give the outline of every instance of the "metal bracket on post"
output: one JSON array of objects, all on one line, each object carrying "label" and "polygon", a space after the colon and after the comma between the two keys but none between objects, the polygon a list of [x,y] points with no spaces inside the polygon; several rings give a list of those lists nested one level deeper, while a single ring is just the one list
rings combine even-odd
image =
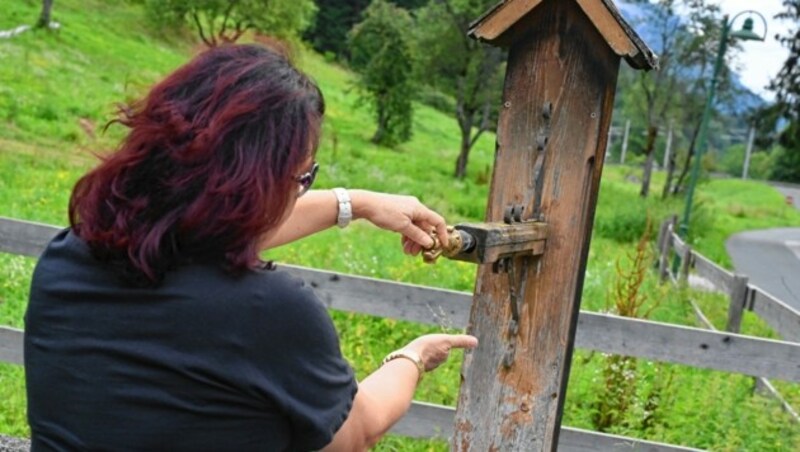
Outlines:
[{"label": "metal bracket on post", "polygon": [[[521,305],[525,298],[525,292],[528,270],[528,263],[533,254],[525,256],[517,256],[521,262],[519,272],[515,264],[513,255],[504,257],[493,264],[494,273],[506,272],[508,276],[508,298],[510,310],[510,318],[507,330],[508,336],[508,344],[503,359],[503,366],[507,368],[512,366],[515,359],[517,338],[519,327]],[[508,225],[525,223],[522,218],[524,211],[524,205],[513,205],[507,207],[504,213],[504,220]]]},{"label": "metal bracket on post", "polygon": [[506,223],[462,223],[450,228],[448,235],[448,246],[444,247],[436,235],[432,234],[434,245],[422,253],[423,259],[426,263],[435,263],[440,256],[444,256],[450,259],[471,262],[479,264],[488,264],[497,262],[507,257],[524,256],[534,256],[543,254],[545,247],[548,227],[545,223],[537,221],[522,220],[523,207],[518,205],[518,209],[508,208],[505,217]]},{"label": "metal bracket on post", "polygon": [[[436,234],[432,234],[434,246],[423,252],[423,260],[427,263],[434,263],[441,255],[451,259],[491,265],[494,273],[506,273],[508,277],[508,299],[511,317],[507,329],[509,340],[508,347],[504,356],[503,363],[506,368],[510,367],[514,362],[519,325],[521,305],[525,298],[524,294],[528,272],[528,265],[531,258],[543,254],[547,235],[547,225],[543,222],[523,219],[525,209],[524,205],[509,205],[504,212],[504,223],[491,223],[461,224],[448,228],[448,246],[443,246]],[[519,261],[519,270],[514,261]]]}]

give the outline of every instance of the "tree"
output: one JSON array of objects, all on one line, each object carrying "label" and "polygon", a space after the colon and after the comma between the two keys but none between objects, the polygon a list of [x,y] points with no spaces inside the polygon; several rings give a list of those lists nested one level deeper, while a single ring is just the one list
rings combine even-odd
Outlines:
[{"label": "tree", "polygon": [[236,42],[248,29],[284,38],[296,36],[310,25],[317,8],[312,0],[145,0],[145,6],[151,18],[156,22],[162,24],[173,24],[187,22],[195,27],[201,40],[210,48],[223,43]]},{"label": "tree", "polygon": [[456,101],[455,115],[461,132],[460,151],[456,161],[454,175],[458,178],[465,178],[470,151],[483,132],[492,128],[501,89],[504,54],[500,49],[482,44],[467,36],[469,24],[497,2],[493,0],[431,0],[428,5],[418,10],[415,40],[418,58],[418,73],[435,88],[454,97]]},{"label": "tree", "polygon": [[[303,36],[318,52],[330,52],[343,59],[349,58],[347,51],[347,35],[354,25],[361,20],[362,14],[369,4],[369,0],[316,0],[318,11],[313,24]],[[429,0],[389,0],[394,4],[407,10],[411,10],[422,6]]]},{"label": "tree", "polygon": [[349,47],[351,55],[351,64],[361,75],[357,85],[362,95],[362,99],[370,104],[376,117],[377,129],[372,138],[373,143],[391,146],[410,139],[412,122],[412,77],[413,65],[410,40],[408,34],[412,28],[412,20],[407,11],[383,0],[374,0],[365,12],[363,21],[354,27],[349,36]]},{"label": "tree", "polygon": [[347,34],[359,20],[363,12],[369,4],[369,0],[317,0],[318,11],[313,25],[309,28],[304,36],[318,52],[331,52],[341,57],[346,56],[347,48]]},{"label": "tree", "polygon": [[650,73],[638,73],[638,83],[632,87],[636,94],[635,99],[640,102],[634,102],[632,106],[639,111],[629,116],[646,118],[647,137],[644,149],[645,161],[640,196],[648,197],[655,152],[655,145],[661,125],[666,121],[666,117],[676,98],[674,91],[682,74],[680,64],[678,60],[687,39],[686,33],[681,31],[682,26],[681,19],[675,12],[677,0],[659,0],[650,11],[647,21],[657,30],[660,50],[659,61],[660,70]]},{"label": "tree", "polygon": [[[722,30],[718,6],[709,4],[704,0],[683,0],[685,6],[689,8],[684,29],[687,36],[684,47],[678,56],[678,63],[685,71],[683,81],[680,97],[677,122],[684,124],[683,134],[689,139],[688,147],[683,155],[683,163],[677,178],[674,182],[674,172],[679,166],[674,162],[670,162],[663,192],[663,197],[681,192],[696,154],[703,109],[715,60],[718,52]],[[730,67],[740,47],[737,41],[730,41],[718,81],[717,94],[718,103],[730,107],[736,103],[736,95]],[[677,152],[672,154],[677,161],[678,156]]]},{"label": "tree", "polygon": [[36,26],[38,28],[49,28],[51,21],[51,12],[53,4],[53,0],[43,0],[42,5],[42,9],[38,20]]},{"label": "tree", "polygon": [[[659,71],[632,74],[626,70],[621,84],[622,88],[626,115],[646,131],[646,137],[642,146],[642,153],[645,157],[640,194],[644,198],[649,195],[652,171],[655,158],[655,146],[661,128],[669,122],[679,118],[693,126],[687,131],[692,143],[696,140],[703,103],[696,100],[705,98],[707,74],[716,52],[721,29],[718,18],[718,7],[708,4],[707,0],[660,0],[641,7],[645,14],[640,21],[647,21],[647,27],[654,35],[651,40],[659,53]],[[677,161],[677,152],[672,152],[667,165],[667,184],[664,190],[664,196],[669,192]],[[693,145],[687,159],[687,166],[693,154]],[[729,77],[726,71],[721,78],[726,81]]]},{"label": "tree", "polygon": [[777,157],[771,178],[784,181],[800,182],[800,65],[800,25],[800,0],[783,0],[785,10],[777,15],[776,18],[792,21],[795,26],[786,36],[775,36],[779,41],[789,49],[790,54],[776,78],[771,82],[770,87],[775,92],[778,108],[783,118],[789,122],[788,126],[780,133],[779,142],[783,148],[783,152]]}]

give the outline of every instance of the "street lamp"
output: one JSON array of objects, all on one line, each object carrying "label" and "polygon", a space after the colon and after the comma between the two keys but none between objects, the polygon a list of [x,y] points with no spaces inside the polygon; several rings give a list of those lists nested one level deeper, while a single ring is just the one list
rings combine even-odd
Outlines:
[{"label": "street lamp", "polygon": [[[755,11],[748,10],[739,13],[730,20],[728,15],[723,16],[722,33],[705,106],[702,117],[696,149],[696,154],[687,191],[687,195],[683,219],[679,229],[679,234],[685,238],[687,237],[694,192],[699,177],[701,166],[701,161],[707,145],[707,130],[713,106],[719,76],[724,60],[729,38],[734,38],[745,40],[765,41],[767,31],[767,23],[763,15]],[[764,34],[760,35],[754,32],[754,23],[753,16],[759,17],[764,24]],[[732,27],[737,18],[744,14],[751,14],[745,19],[741,29],[731,32]]]}]

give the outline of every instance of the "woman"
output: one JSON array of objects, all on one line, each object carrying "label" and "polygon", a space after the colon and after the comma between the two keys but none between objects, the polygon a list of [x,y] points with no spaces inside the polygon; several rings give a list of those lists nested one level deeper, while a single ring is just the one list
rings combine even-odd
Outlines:
[{"label": "woman", "polygon": [[412,198],[355,190],[309,191],[319,166],[314,162],[325,105],[320,90],[281,55],[256,45],[239,45],[208,50],[170,75],[119,121],[131,130],[118,150],[76,183],[69,205],[71,227],[58,235],[41,257],[34,274],[26,320],[25,362],[33,450],[362,450],[374,444],[407,410],[419,378],[445,361],[451,348],[476,346],[476,338],[464,335],[432,335],[420,337],[387,358],[379,369],[357,385],[350,367],[342,358],[336,334],[324,306],[303,283],[259,260],[259,252],[360,217],[402,236],[404,251],[413,255],[432,243],[428,233],[436,229],[445,238],[445,220]]}]

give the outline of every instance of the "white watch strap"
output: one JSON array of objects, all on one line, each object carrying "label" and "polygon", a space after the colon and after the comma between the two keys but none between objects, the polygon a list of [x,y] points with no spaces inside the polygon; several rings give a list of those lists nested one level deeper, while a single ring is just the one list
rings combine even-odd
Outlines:
[{"label": "white watch strap", "polygon": [[333,191],[337,199],[338,203],[337,225],[341,228],[346,227],[351,221],[353,217],[351,199],[347,190],[343,188],[334,188]]}]

